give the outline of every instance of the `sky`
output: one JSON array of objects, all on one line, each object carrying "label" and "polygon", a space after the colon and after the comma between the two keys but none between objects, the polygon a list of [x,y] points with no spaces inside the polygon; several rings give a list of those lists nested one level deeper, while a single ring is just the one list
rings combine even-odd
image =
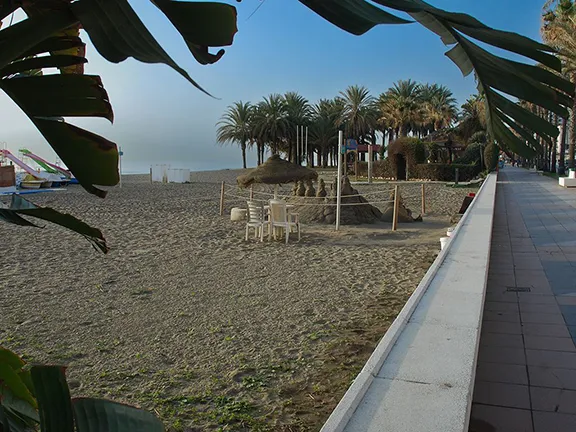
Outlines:
[{"label": "sky", "polygon": [[[445,85],[452,90],[460,105],[476,90],[473,76],[463,78],[460,71],[444,54],[447,49],[436,35],[418,24],[378,26],[362,36],[350,35],[329,23],[296,0],[266,0],[256,12],[261,0],[226,1],[238,8],[238,32],[223,58],[215,64],[204,66],[196,63],[180,36],[164,16],[151,2],[131,0],[131,4],[152,33],[174,60],[215,97],[211,98],[195,88],[168,66],[143,64],[131,59],[115,65],[100,57],[84,32],[82,36],[87,43],[87,58],[86,73],[100,75],[107,90],[115,113],[114,125],[103,119],[67,119],[72,123],[84,127],[117,143],[123,150],[123,172],[147,172],[151,164],[167,163],[174,167],[204,170],[241,167],[240,149],[235,145],[221,146],[216,144],[216,124],[228,105],[238,100],[255,102],[272,93],[298,92],[313,102],[321,98],[331,98],[350,85],[365,85],[375,97],[401,78]],[[491,27],[516,32],[540,40],[539,30],[543,0],[428,0],[432,5],[454,12],[467,12]],[[0,131],[0,146],[4,143],[14,154],[23,146],[54,162],[57,156],[28,119],[6,95],[0,92],[0,112],[2,116]],[[251,153],[248,160],[250,167],[256,164],[256,155]]]}]

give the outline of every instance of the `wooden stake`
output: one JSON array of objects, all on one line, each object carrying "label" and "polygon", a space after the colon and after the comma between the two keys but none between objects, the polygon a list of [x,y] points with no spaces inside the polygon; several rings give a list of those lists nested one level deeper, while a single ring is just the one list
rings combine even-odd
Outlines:
[{"label": "wooden stake", "polygon": [[151,185],[153,183],[152,176],[152,167],[150,167],[150,181]]},{"label": "wooden stake", "polygon": [[422,184],[421,187],[421,213],[423,216],[426,212],[426,207],[425,188],[425,184]]},{"label": "wooden stake", "polygon": [[393,216],[392,227],[392,231],[396,231],[397,229],[398,218],[399,204],[399,189],[398,185],[395,185],[394,190],[394,203]]},{"label": "wooden stake", "polygon": [[250,201],[253,201],[254,194],[253,191],[253,185],[251,185],[250,188]]},{"label": "wooden stake", "polygon": [[224,199],[225,187],[225,183],[223,180],[221,186],[220,206],[220,210],[219,212],[220,216],[222,216],[224,212]]}]

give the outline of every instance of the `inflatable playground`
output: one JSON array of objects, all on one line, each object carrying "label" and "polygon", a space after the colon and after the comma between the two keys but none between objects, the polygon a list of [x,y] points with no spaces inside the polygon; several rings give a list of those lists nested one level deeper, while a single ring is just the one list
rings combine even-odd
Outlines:
[{"label": "inflatable playground", "polygon": [[29,193],[60,189],[65,187],[69,184],[74,184],[78,183],[70,171],[65,168],[47,161],[41,157],[26,149],[20,149],[18,157],[6,149],[0,149],[0,193]]}]

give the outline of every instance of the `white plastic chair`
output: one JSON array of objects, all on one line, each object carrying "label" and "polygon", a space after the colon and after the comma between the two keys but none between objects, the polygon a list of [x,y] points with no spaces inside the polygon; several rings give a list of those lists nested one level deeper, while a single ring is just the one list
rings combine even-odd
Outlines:
[{"label": "white plastic chair", "polygon": [[297,229],[298,235],[298,241],[300,241],[301,235],[299,222],[297,213],[288,212],[285,201],[273,199],[269,201],[269,240],[272,234],[276,240],[276,234],[275,227],[283,228],[285,232],[286,243],[288,243],[290,233],[293,227]]},{"label": "white plastic chair", "polygon": [[248,209],[247,212],[246,235],[245,239],[248,240],[249,234],[249,229],[254,227],[255,233],[255,238],[260,237],[260,241],[263,241],[264,233],[264,227],[266,223],[264,215],[264,209],[262,204],[248,200],[247,205]]}]

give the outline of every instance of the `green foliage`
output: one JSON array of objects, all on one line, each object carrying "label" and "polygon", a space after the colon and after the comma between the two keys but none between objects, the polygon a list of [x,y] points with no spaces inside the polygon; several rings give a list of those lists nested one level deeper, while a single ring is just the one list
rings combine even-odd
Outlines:
[{"label": "green foliage", "polygon": [[458,177],[459,181],[468,181],[474,178],[478,173],[478,167],[472,164],[451,164],[429,163],[427,164],[418,164],[411,169],[411,177],[415,179],[437,181],[455,181],[455,171],[458,167]]},{"label": "green foliage", "polygon": [[[479,93],[485,97],[486,123],[489,133],[502,148],[527,157],[533,156],[541,147],[534,134],[538,135],[547,140],[555,140],[559,132],[550,122],[539,122],[538,116],[500,94],[503,93],[534,104],[567,118],[567,108],[573,104],[574,86],[560,75],[561,63],[551,47],[514,33],[492,29],[467,14],[453,13],[435,7],[421,0],[374,0],[379,4],[394,10],[408,13],[413,18],[440,36],[445,44],[451,47],[446,54],[460,69],[465,77],[474,71],[477,79]],[[301,0],[309,7],[336,25],[354,34],[365,32],[378,22],[367,17],[369,4],[365,1],[334,0],[329,3]],[[473,41],[478,41],[531,59],[530,65],[494,55]],[[532,60],[544,65],[547,69],[534,66]]]},{"label": "green foliage", "polygon": [[[386,159],[374,161],[373,164],[373,177],[376,178],[391,179],[395,177],[395,172],[392,167],[390,160],[387,157]],[[368,170],[368,166],[367,162],[358,162],[358,175],[362,177],[367,177]]]},{"label": "green foliage", "polygon": [[456,164],[474,165],[475,169],[475,175],[478,175],[484,168],[481,163],[481,157],[484,150],[484,145],[480,143],[472,143],[467,146],[463,154],[453,162]]},{"label": "green foliage", "polygon": [[102,399],[82,398],[71,399],[65,375],[65,368],[61,366],[33,366],[28,369],[24,361],[11,351],[0,347],[0,430],[22,432],[36,429],[37,424],[43,432],[96,432],[104,430],[108,432],[132,432],[136,431],[163,432],[164,428],[161,422],[151,413],[129,406]]},{"label": "green foliage", "polygon": [[44,208],[36,205],[18,195],[14,194],[9,208],[0,208],[0,220],[10,223],[23,226],[38,227],[21,216],[29,216],[56,224],[73,231],[83,236],[92,243],[93,246],[106,254],[108,251],[108,247],[101,231],[88,225],[80,220],[68,214],[62,213],[50,208]]},{"label": "green foliage", "polygon": [[484,163],[487,170],[491,172],[495,170],[498,164],[499,150],[498,146],[495,144],[486,144],[484,151]]},{"label": "green foliage", "polygon": [[438,160],[440,156],[440,152],[442,147],[437,143],[433,142],[426,143],[426,144],[428,152],[428,158],[430,162],[434,163],[438,163]]},{"label": "green foliage", "polygon": [[397,159],[399,155],[403,155],[406,160],[406,164],[411,177],[414,177],[413,167],[418,164],[424,163],[426,159],[426,146],[420,139],[411,137],[401,137],[390,144],[388,148],[388,157],[394,173],[394,177],[397,177]]}]

